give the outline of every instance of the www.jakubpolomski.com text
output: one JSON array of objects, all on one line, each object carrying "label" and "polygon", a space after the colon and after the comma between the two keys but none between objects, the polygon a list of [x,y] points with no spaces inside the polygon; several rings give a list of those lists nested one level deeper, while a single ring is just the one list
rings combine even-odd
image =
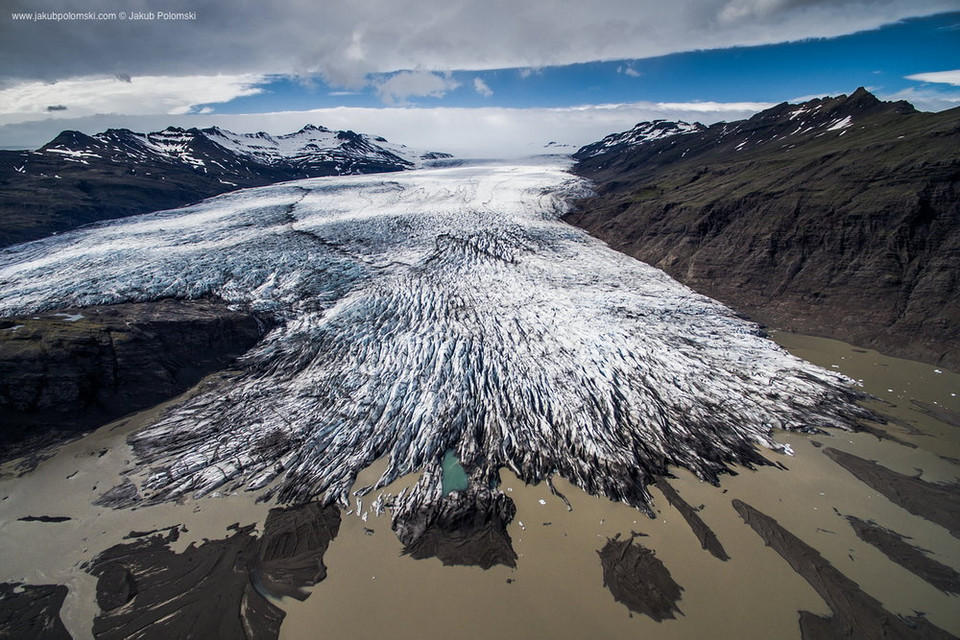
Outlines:
[{"label": "www.jakubpolomski.com text", "polygon": [[79,12],[53,12],[41,11],[39,12],[28,12],[12,13],[10,18],[14,21],[25,22],[45,22],[82,21],[193,21],[197,19],[196,11],[182,12],[154,11],[141,11],[97,12],[93,11]]}]

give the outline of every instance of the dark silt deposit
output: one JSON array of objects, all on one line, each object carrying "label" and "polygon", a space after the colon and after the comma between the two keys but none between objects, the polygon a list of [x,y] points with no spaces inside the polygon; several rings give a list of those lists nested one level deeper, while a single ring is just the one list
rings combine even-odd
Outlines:
[{"label": "dark silt deposit", "polygon": [[271,510],[260,539],[254,535],[252,526],[235,527],[235,533],[226,539],[205,541],[197,547],[193,543],[180,553],[170,550],[170,544],[178,539],[178,530],[111,547],[95,558],[88,572],[98,577],[97,601],[102,611],[94,621],[93,632],[97,639],[139,638],[165,640],[169,638],[229,638],[276,639],[285,613],[268,598],[286,595],[303,600],[309,595],[304,590],[327,577],[322,557],[339,530],[340,518],[338,508],[309,503],[299,507]]},{"label": "dark silt deposit", "polygon": [[847,514],[846,518],[860,539],[874,546],[891,560],[946,593],[960,594],[960,573],[930,557],[929,551],[917,547],[907,542],[905,536],[884,527],[872,521],[865,521]]},{"label": "dark silt deposit", "polygon": [[912,513],[943,526],[955,537],[960,538],[960,484],[933,483],[925,481],[917,477],[906,476],[883,466],[874,461],[864,459],[849,453],[828,447],[823,449],[824,453],[860,480],[883,495],[892,502]]},{"label": "dark silt deposit", "polygon": [[65,516],[51,516],[43,515],[41,516],[26,516],[19,518],[20,521],[27,522],[57,523],[60,523],[70,521],[72,518]]},{"label": "dark silt deposit", "polygon": [[917,407],[919,411],[931,416],[940,421],[955,427],[960,427],[960,412],[950,410],[943,407],[930,403],[920,402],[913,399],[912,404]]},{"label": "dark silt deposit", "polygon": [[803,640],[830,640],[847,637],[855,640],[904,639],[916,638],[942,640],[955,639],[955,637],[921,617],[901,618],[884,609],[880,602],[860,589],[858,585],[836,569],[816,550],[779,525],[777,521],[739,500],[734,500],[733,505],[744,521],[802,577],[815,589],[833,611],[833,616],[825,618],[806,611],[800,611],[800,627]]},{"label": "dark silt deposit", "polygon": [[59,585],[25,585],[13,583],[0,583],[0,637],[18,640],[70,640],[71,636],[60,619],[60,610],[67,593],[67,587]]},{"label": "dark silt deposit", "polygon": [[675,614],[682,614],[676,603],[681,599],[683,588],[674,581],[669,571],[657,557],[653,551],[642,546],[632,536],[627,539],[609,539],[604,547],[598,551],[603,569],[603,583],[617,601],[622,603],[633,612],[647,615],[658,622],[675,618]]},{"label": "dark silt deposit", "polygon": [[304,589],[325,580],[327,572],[322,558],[332,540],[337,536],[340,525],[340,512],[335,506],[322,507],[319,503],[313,502],[298,507],[270,509],[259,544],[257,560],[252,569],[258,589],[274,597],[288,596],[304,601],[310,594]]},{"label": "dark silt deposit", "polygon": [[700,543],[703,549],[708,551],[715,557],[723,561],[730,559],[716,535],[700,517],[695,509],[682,498],[677,492],[665,479],[661,478],[657,482],[655,486],[662,492],[669,503],[678,510],[689,525]]},{"label": "dark silt deposit", "polygon": [[125,478],[121,483],[109,489],[100,495],[93,503],[95,506],[103,506],[117,509],[130,507],[135,505],[141,501],[137,487],[129,478]]}]

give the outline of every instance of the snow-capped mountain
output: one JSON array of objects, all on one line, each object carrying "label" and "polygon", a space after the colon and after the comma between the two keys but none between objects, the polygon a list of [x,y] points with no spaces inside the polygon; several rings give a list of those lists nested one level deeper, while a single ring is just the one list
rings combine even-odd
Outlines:
[{"label": "snow-capped mountain", "polygon": [[705,126],[699,123],[692,124],[681,121],[674,122],[662,120],[653,120],[655,121],[638,123],[635,127],[627,131],[608,135],[600,141],[583,147],[577,153],[577,158],[582,159],[606,153],[616,153],[645,142],[655,141],[674,136],[701,132],[707,130]]},{"label": "snow-capped mountain", "polygon": [[289,173],[293,177],[316,177],[320,175],[341,175],[410,169],[422,166],[425,161],[449,156],[444,154],[413,151],[403,145],[393,144],[381,137],[374,137],[349,131],[332,131],[323,127],[308,125],[295,133],[273,136],[264,132],[239,134],[217,127],[203,129],[170,127],[162,131],[143,134],[124,129],[113,129],[91,136],[72,131],[66,131],[38,151],[43,154],[58,154],[66,161],[88,164],[93,159],[108,159],[114,162],[162,162],[185,166],[209,174],[231,174],[237,171],[252,173],[259,167],[268,167]]},{"label": "snow-capped mountain", "polygon": [[685,158],[700,157],[710,159],[756,151],[773,152],[790,148],[818,138],[828,139],[845,136],[851,127],[855,129],[863,125],[865,120],[878,116],[892,116],[917,113],[908,102],[882,102],[862,87],[852,94],[814,99],[798,104],[783,103],[758,113],[751,118],[729,123],[718,123],[708,127],[699,123],[673,122],[661,120],[640,123],[630,130],[609,135],[600,141],[584,146],[574,154],[586,172],[614,168],[619,171],[631,169],[642,164],[668,164]]},{"label": "snow-capped mountain", "polygon": [[6,223],[0,233],[0,246],[36,238],[94,221],[179,206],[231,190],[300,178],[399,171],[416,168],[451,156],[445,153],[417,151],[379,137],[309,125],[294,133],[275,136],[265,133],[240,134],[214,127],[205,129],[170,127],[159,132],[139,133],[124,129],[111,129],[92,136],[76,131],[65,131],[36,151],[0,152],[0,212]]}]

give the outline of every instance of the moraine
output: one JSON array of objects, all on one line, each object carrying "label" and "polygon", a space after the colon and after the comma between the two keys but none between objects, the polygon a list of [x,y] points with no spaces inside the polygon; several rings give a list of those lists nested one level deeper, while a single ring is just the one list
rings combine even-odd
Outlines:
[{"label": "moraine", "polygon": [[[381,457],[389,461],[376,490],[405,474],[422,471],[421,481],[395,504],[400,521],[444,503],[442,460],[452,449],[469,476],[468,498],[512,517],[496,487],[499,468],[508,468],[529,483],[560,475],[583,489],[650,511],[647,485],[676,464],[713,483],[729,463],[764,464],[756,445],[789,453],[773,439],[772,429],[854,428],[858,418],[867,417],[849,380],[792,357],[732,311],[559,220],[570,198],[587,193],[587,185],[566,172],[567,161],[541,158],[523,163],[468,164],[379,176],[317,178],[234,192],[190,207],[106,223],[8,249],[0,257],[0,315],[100,304],[213,295],[240,306],[274,313],[281,323],[242,360],[243,373],[191,398],[129,439],[142,465],[133,479],[146,501],[160,501],[242,487],[297,503],[317,497],[348,504],[356,474]],[[399,535],[416,538],[400,524]]]}]

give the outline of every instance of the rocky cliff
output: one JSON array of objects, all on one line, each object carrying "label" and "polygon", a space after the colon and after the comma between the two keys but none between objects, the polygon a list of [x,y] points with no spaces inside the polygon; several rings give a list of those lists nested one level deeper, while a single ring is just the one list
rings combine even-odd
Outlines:
[{"label": "rocky cliff", "polygon": [[240,310],[232,310],[220,301],[209,299],[189,301],[163,300],[157,302],[114,305],[0,319],[0,448],[9,456],[102,424],[125,414],[151,406],[185,391],[203,376],[224,367],[255,344],[269,327],[270,318]]},{"label": "rocky cliff", "polygon": [[792,105],[784,103],[740,122],[678,127],[658,126],[673,135],[649,135],[652,122],[579,150],[576,171],[596,181],[598,197],[586,200],[566,219],[607,241],[612,247],[658,267],[697,290],[718,299],[764,323],[780,328],[837,338],[895,355],[960,369],[960,119],[960,108],[935,114],[917,112],[907,103],[882,102],[861,88],[853,94]]}]

